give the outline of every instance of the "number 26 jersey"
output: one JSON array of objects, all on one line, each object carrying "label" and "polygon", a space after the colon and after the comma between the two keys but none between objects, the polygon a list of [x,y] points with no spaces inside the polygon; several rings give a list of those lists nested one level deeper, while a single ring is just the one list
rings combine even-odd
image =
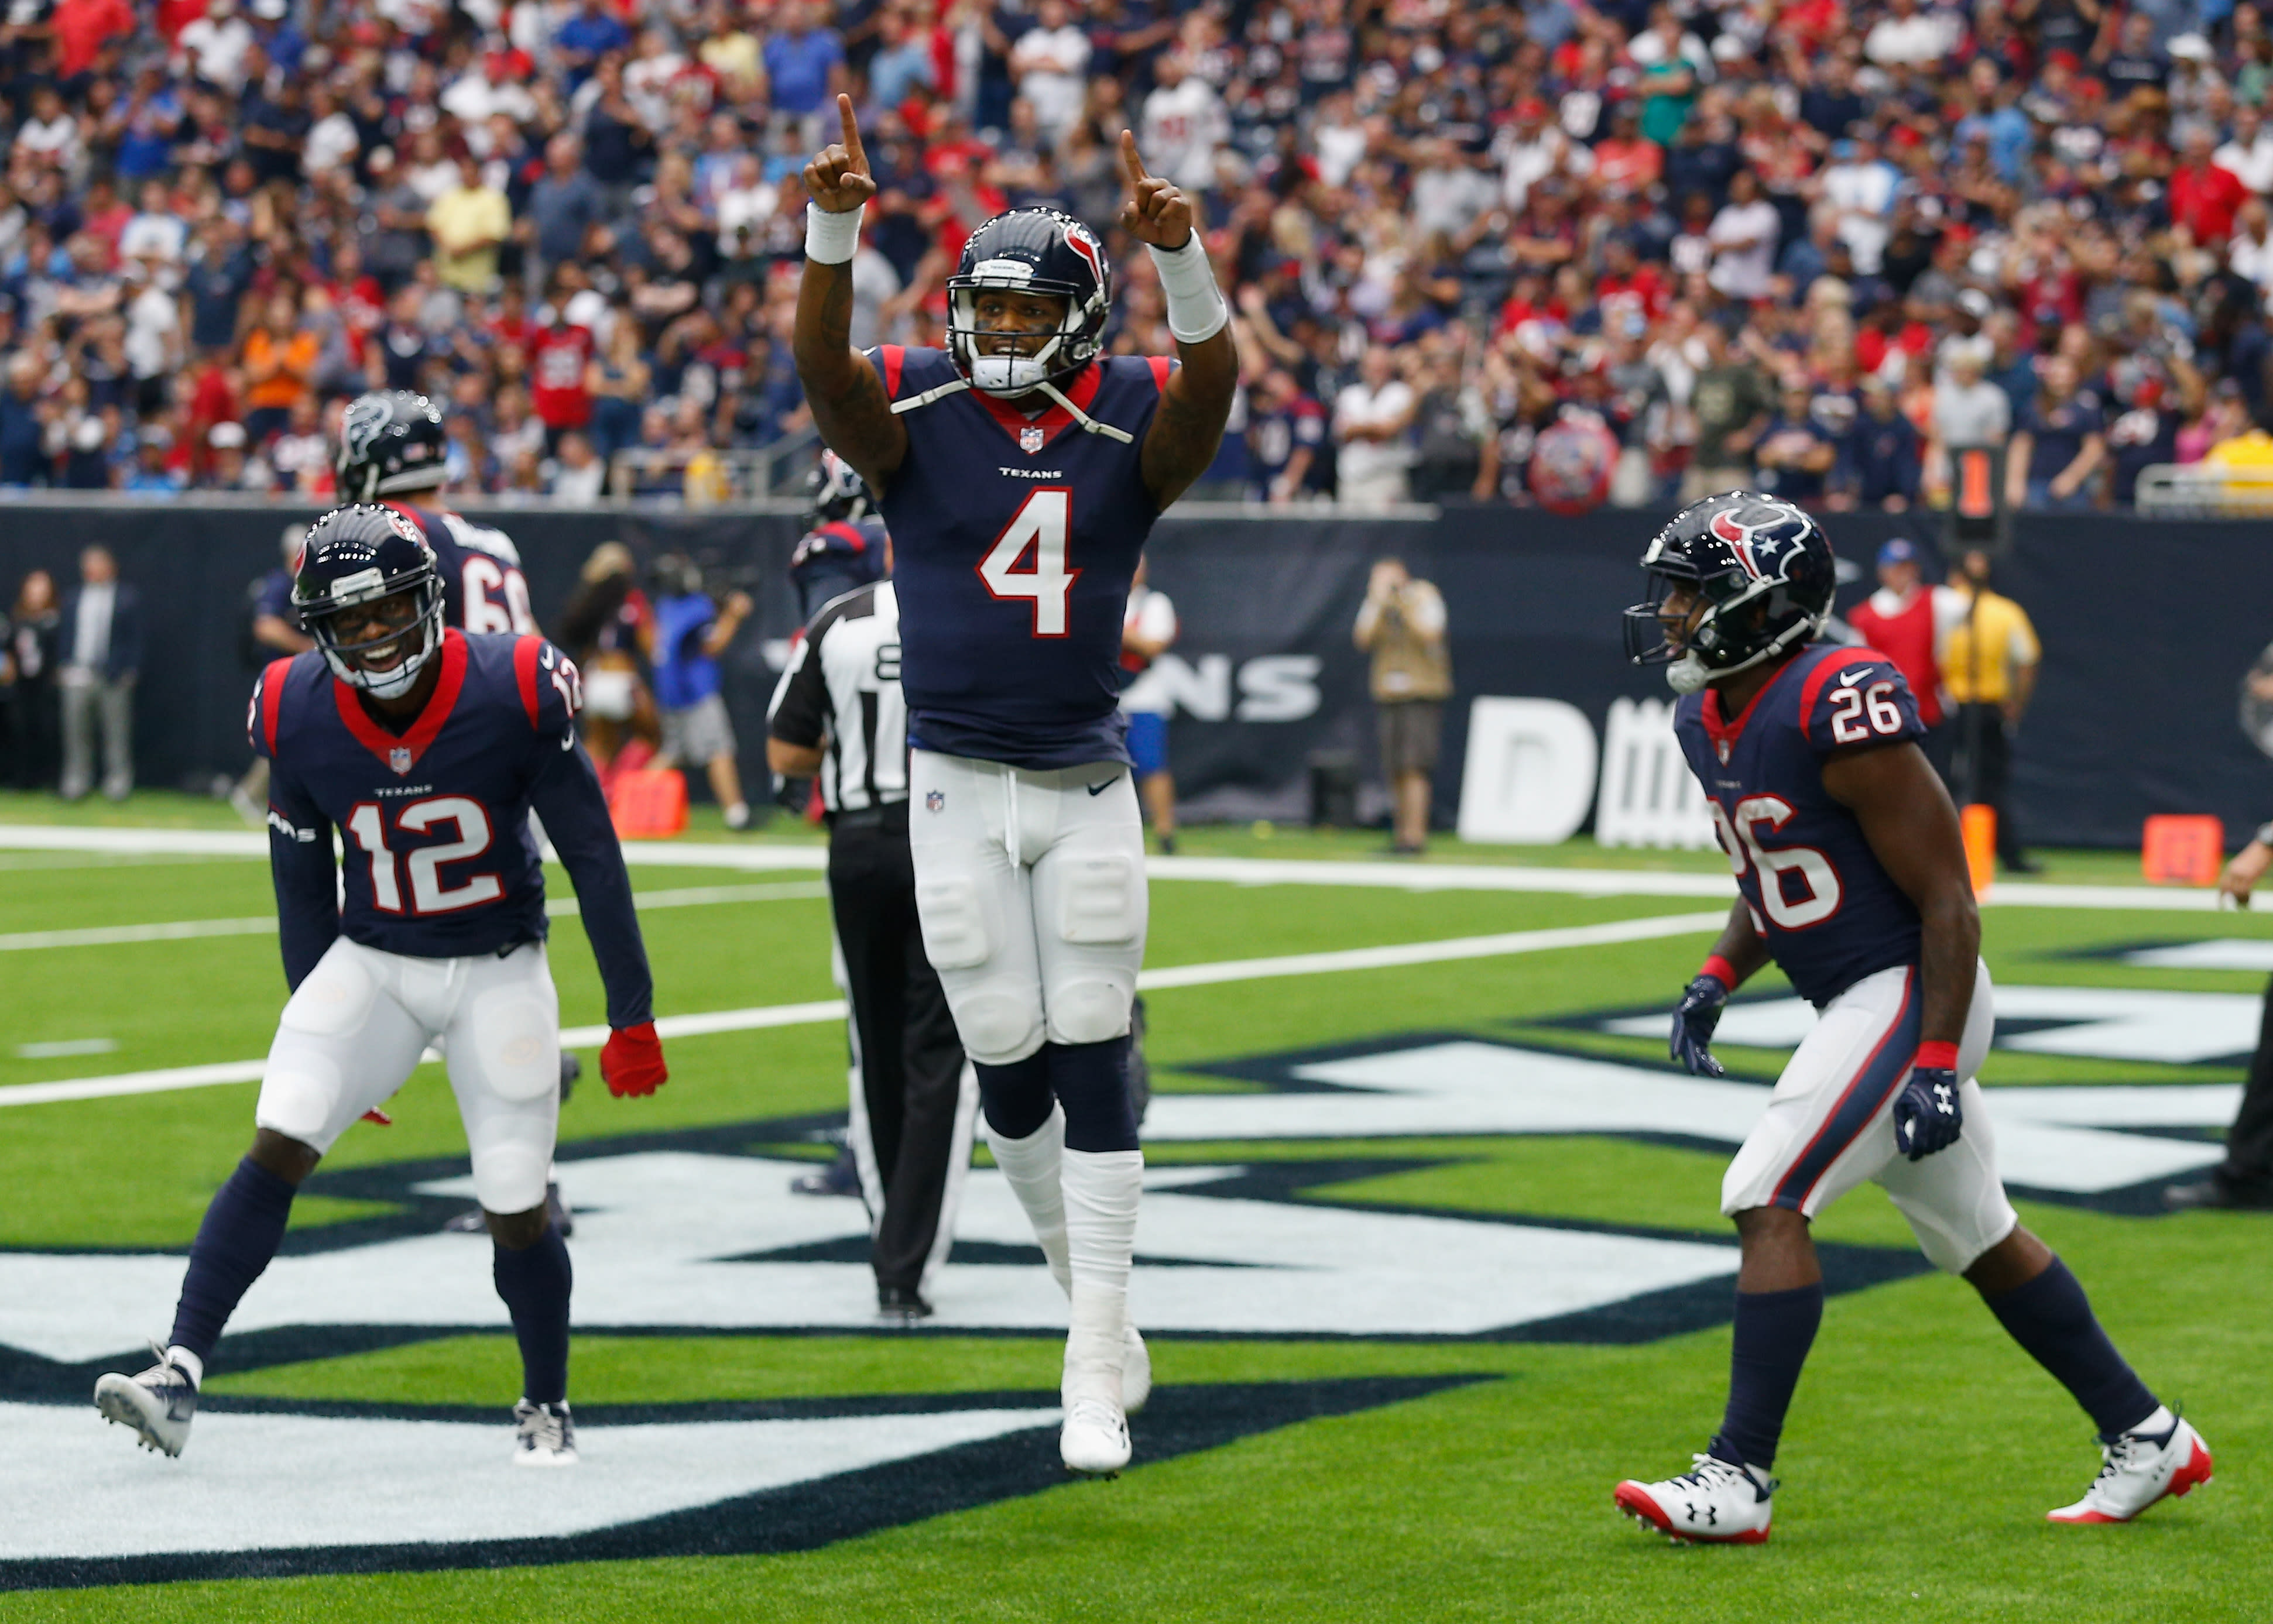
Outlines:
[{"label": "number 26 jersey", "polygon": [[1825,790],[1822,760],[1836,751],[1897,744],[1924,737],[1914,697],[1893,662],[1872,649],[1815,644],[1789,660],[1738,717],[1726,718],[1714,689],[1683,697],[1675,709],[1675,735],[1707,799],[1716,834],[1769,952],[1799,993],[1819,1007],[1864,977],[1891,967],[1917,962],[1921,921],[1913,903],[1880,864],[1855,814]]},{"label": "number 26 jersey", "polygon": [[[1063,387],[1085,415],[1127,438],[1087,431],[1057,404],[1031,418],[1003,400],[960,388],[903,412],[908,451],[879,499],[893,543],[911,745],[928,751],[1039,770],[1128,760],[1119,710],[1121,625],[1131,579],[1158,512],[1141,474],[1141,449],[1172,368],[1167,359],[1100,357]],[[958,381],[950,360],[940,350],[885,346],[869,353],[891,400],[903,404]]]}]

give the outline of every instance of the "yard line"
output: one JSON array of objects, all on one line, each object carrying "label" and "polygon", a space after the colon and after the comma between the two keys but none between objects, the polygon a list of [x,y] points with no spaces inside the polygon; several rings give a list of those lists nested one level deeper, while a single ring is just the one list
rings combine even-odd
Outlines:
[{"label": "yard line", "polygon": [[[1726,921],[1718,911],[1654,917],[1596,924],[1335,951],[1167,967],[1139,975],[1139,988],[1158,991],[1272,978],[1377,969],[1636,941],[1717,931]],[[55,1103],[259,1081],[265,1062],[251,1060],[0,1088],[0,1107]],[[842,1021],[847,1013],[844,1002],[833,999],[657,1018],[656,1027],[661,1037],[686,1037]],[[609,1029],[596,1025],[563,1030],[564,1046],[591,1049],[605,1042]]]},{"label": "yard line", "polygon": [[[204,938],[273,933],[277,929],[274,917],[183,921],[0,935],[0,952],[126,944]],[[814,880],[746,886],[684,887],[634,894],[635,905],[641,912],[682,907],[825,897],[828,894],[824,881]],[[576,917],[580,909],[574,897],[548,901],[545,912],[551,917]]]}]

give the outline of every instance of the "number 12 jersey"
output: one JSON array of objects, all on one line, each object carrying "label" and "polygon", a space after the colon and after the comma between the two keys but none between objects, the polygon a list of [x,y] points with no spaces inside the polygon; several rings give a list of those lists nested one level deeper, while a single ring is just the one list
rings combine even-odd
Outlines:
[{"label": "number 12 jersey", "polygon": [[[1039,770],[1129,760],[1119,709],[1121,632],[1131,578],[1158,513],[1141,473],[1141,449],[1173,365],[1167,359],[1101,358],[1065,385],[1065,394],[1091,418],[1120,434],[1088,432],[1069,411],[1054,403],[1036,416],[981,393],[961,389],[904,410],[908,451],[880,499],[893,543],[903,647],[902,676],[914,748]],[[940,350],[886,346],[868,353],[891,400],[901,405],[959,382],[950,360]]]},{"label": "number 12 jersey", "polygon": [[1707,797],[1716,834],[1768,950],[1799,993],[1819,1007],[1869,974],[1918,962],[1921,921],[1914,905],[1880,864],[1853,812],[1830,796],[1822,783],[1822,760],[1835,751],[1901,744],[1924,735],[1913,696],[1894,662],[1875,650],[1815,644],[1788,661],[1738,717],[1726,718],[1714,688],[1682,698],[1675,712],[1676,736]]}]

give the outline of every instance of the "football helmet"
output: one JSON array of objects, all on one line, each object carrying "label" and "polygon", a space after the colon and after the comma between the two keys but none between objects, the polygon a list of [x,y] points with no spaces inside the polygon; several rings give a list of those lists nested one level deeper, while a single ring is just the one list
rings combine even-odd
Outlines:
[{"label": "football helmet", "polygon": [[405,391],[367,393],[351,402],[342,419],[334,459],[338,496],[342,501],[368,504],[386,496],[438,488],[446,478],[446,439],[441,411],[427,396]]},{"label": "football helmet", "polygon": [[807,521],[809,529],[831,521],[857,523],[875,510],[874,496],[859,472],[833,452],[824,449],[818,464],[807,477],[807,492],[813,505]]},{"label": "football helmet", "polygon": [[[1833,606],[1836,566],[1827,536],[1816,519],[1786,500],[1741,490],[1707,498],[1681,511],[1653,538],[1641,561],[1649,580],[1649,597],[1624,611],[1627,656],[1636,665],[1667,664],[1669,684],[1679,693],[1695,692],[1714,678],[1744,670],[1799,647],[1818,635]],[[1662,617],[1663,605],[1677,586],[1694,591],[1703,612],[1677,641]]]},{"label": "football helmet", "polygon": [[[417,523],[394,508],[361,504],[333,510],[319,519],[307,533],[295,580],[292,600],[304,626],[337,678],[380,698],[396,698],[410,691],[420,671],[442,647],[444,592],[436,557]],[[400,595],[407,600],[382,635],[342,643],[337,624],[343,611]],[[415,636],[419,641],[393,664],[374,670],[365,662]]]},{"label": "football helmet", "polygon": [[[1056,209],[1024,207],[996,215],[973,231],[964,246],[956,273],[947,282],[949,299],[948,350],[953,366],[971,388],[991,395],[1015,397],[1043,385],[1062,386],[1098,355],[1113,296],[1110,263],[1100,240],[1077,218]],[[978,296],[984,289],[1007,289],[1060,296],[1067,306],[1061,326],[1032,355],[984,354],[979,341],[1001,335],[1003,330],[980,328],[977,313]]]}]

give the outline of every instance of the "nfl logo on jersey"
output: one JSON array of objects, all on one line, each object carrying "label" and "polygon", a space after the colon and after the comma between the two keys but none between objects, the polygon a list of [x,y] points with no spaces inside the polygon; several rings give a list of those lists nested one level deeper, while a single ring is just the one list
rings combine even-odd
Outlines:
[{"label": "nfl logo on jersey", "polygon": [[1027,426],[1020,430],[1019,442],[1022,451],[1029,454],[1038,452],[1042,448],[1046,438],[1044,430],[1038,426]]},{"label": "nfl logo on jersey", "polygon": [[926,811],[936,813],[943,810],[944,803],[944,793],[935,789],[927,793],[926,799]]},{"label": "nfl logo on jersey", "polygon": [[396,746],[390,749],[387,759],[390,767],[399,775],[408,775],[413,764],[412,752],[405,746]]}]

